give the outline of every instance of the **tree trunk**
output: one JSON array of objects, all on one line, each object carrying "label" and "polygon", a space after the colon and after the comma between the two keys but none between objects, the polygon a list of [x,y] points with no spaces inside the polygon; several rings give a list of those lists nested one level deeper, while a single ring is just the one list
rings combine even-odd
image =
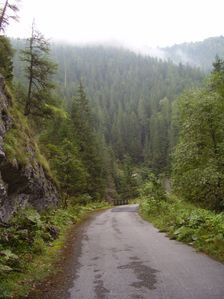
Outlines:
[{"label": "tree trunk", "polygon": [[3,31],[4,31],[3,28],[4,18],[8,4],[8,0],[6,0],[2,13],[0,17],[0,32]]}]

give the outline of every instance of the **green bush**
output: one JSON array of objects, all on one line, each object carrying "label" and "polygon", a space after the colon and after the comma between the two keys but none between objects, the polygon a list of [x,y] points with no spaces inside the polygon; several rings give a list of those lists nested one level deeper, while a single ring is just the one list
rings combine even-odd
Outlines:
[{"label": "green bush", "polygon": [[148,179],[141,187],[139,191],[141,197],[147,197],[151,199],[158,200],[166,200],[166,194],[163,188],[162,187],[160,180],[152,173],[148,176]]},{"label": "green bush", "polygon": [[155,224],[162,231],[166,231],[171,238],[190,244],[203,251],[217,258],[222,261],[224,261],[224,213],[217,213],[204,209],[196,207],[193,205],[180,200],[174,197],[167,197],[167,200],[157,200],[153,197],[142,197],[140,206],[140,210],[144,217]]},{"label": "green bush", "polygon": [[18,298],[21,293],[21,298],[25,298],[30,288],[29,285],[32,286],[31,281],[36,281],[42,279],[47,275],[48,271],[51,267],[64,243],[65,235],[66,231],[72,224],[77,222],[85,216],[89,212],[101,208],[109,206],[104,202],[94,202],[84,206],[76,205],[70,205],[65,209],[49,210],[42,214],[31,208],[27,208],[19,211],[6,226],[0,226],[0,298],[14,298],[14,293]]},{"label": "green bush", "polygon": [[75,204],[84,205],[84,206],[92,202],[93,200],[93,199],[90,195],[86,193],[87,194],[83,194],[75,197],[70,197],[72,198],[70,200],[72,204]]}]

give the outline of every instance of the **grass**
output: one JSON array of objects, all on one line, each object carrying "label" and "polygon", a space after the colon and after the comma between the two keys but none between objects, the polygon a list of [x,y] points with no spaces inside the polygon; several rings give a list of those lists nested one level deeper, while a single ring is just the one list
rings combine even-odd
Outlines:
[{"label": "grass", "polygon": [[102,202],[95,202],[82,206],[74,205],[64,209],[58,209],[53,211],[49,211],[42,215],[30,208],[23,210],[16,216],[12,220],[8,228],[0,227],[0,298],[25,298],[35,284],[45,278],[55,270],[53,266],[59,257],[65,241],[69,236],[69,231],[74,224],[78,223],[88,216],[90,212],[109,207],[108,203]]},{"label": "grass", "polygon": [[141,199],[140,209],[140,213],[144,219],[153,223],[161,231],[166,232],[169,237],[188,244],[218,260],[224,263],[224,213],[215,213],[215,212],[197,207],[180,199],[173,195],[169,195],[164,199],[160,200],[150,196],[146,196]]},{"label": "grass", "polygon": [[28,121],[27,117],[24,116],[22,111],[16,102],[9,88],[6,85],[6,91],[11,103],[9,108],[7,112],[13,123],[12,128],[8,130],[4,136],[4,149],[7,158],[12,164],[17,163],[23,166],[34,163],[36,159],[43,168],[48,176],[54,181],[55,181],[49,166],[48,162],[44,156],[40,152],[38,144],[35,140],[34,135]]}]

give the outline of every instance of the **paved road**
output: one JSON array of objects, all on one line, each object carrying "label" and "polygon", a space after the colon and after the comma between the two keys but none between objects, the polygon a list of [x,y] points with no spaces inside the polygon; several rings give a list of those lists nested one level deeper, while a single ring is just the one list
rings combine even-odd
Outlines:
[{"label": "paved road", "polygon": [[194,249],[181,243],[169,239],[147,222],[143,221],[137,213],[137,205],[117,207],[91,216],[86,222],[75,228],[70,234],[70,238],[63,253],[63,257],[57,266],[60,271],[39,285],[27,298],[32,299],[142,299],[224,299],[224,265],[215,261],[200,253],[196,253]]},{"label": "paved road", "polygon": [[193,299],[220,299],[224,298],[224,265],[215,261],[200,253],[196,253],[194,249],[173,240],[169,240],[163,233],[159,233],[154,227],[140,218],[136,211],[137,205],[116,207],[99,214],[83,229],[81,246],[74,265],[77,268],[73,282],[73,285],[68,292],[71,299],[136,299],[140,298],[153,299]]}]

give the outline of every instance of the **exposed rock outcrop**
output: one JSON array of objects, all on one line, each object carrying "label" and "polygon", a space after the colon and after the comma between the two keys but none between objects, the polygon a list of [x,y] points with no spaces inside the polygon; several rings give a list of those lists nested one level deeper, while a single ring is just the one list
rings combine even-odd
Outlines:
[{"label": "exposed rock outcrop", "polygon": [[[27,157],[27,163],[23,164],[19,162],[15,157],[13,160],[8,158],[4,149],[4,135],[15,126],[15,121],[11,115],[10,117],[9,109],[12,104],[11,96],[7,93],[5,85],[4,79],[0,74],[0,222],[7,222],[13,212],[28,205],[28,204],[38,210],[42,210],[52,206],[56,206],[59,200],[59,195],[54,184],[41,164],[35,159],[35,148],[31,142],[26,146],[26,150],[24,152],[24,156]],[[29,136],[26,137],[29,141]]]}]

